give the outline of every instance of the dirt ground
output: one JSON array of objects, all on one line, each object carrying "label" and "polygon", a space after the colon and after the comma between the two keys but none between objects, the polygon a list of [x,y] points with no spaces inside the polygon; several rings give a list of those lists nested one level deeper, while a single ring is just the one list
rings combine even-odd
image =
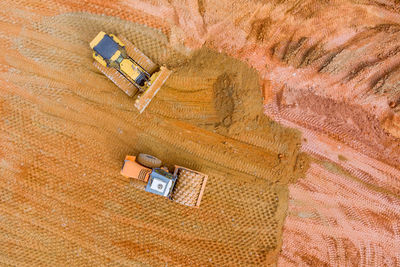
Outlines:
[{"label": "dirt ground", "polygon": [[[2,175],[5,179],[2,194],[7,196],[1,208],[7,224],[2,227],[3,234],[13,234],[13,241],[2,247],[3,263],[17,264],[32,260],[23,257],[34,249],[45,256],[35,259],[35,263],[63,262],[67,259],[75,264],[102,264],[107,260],[120,264],[139,263],[154,265],[253,265],[273,263],[279,250],[281,230],[287,204],[287,184],[305,175],[307,167],[307,157],[299,152],[301,140],[299,132],[281,126],[263,115],[262,95],[257,72],[243,63],[224,54],[203,49],[184,53],[171,47],[164,34],[148,27],[114,18],[86,13],[66,13],[25,25],[15,37],[4,59],[9,68],[1,74],[8,87],[2,95]],[[159,64],[166,64],[174,72],[163,88],[143,114],[139,115],[130,99],[111,82],[94,68],[88,43],[101,30],[123,35],[134,43]],[[209,174],[209,179],[200,209],[192,209],[137,190],[135,182],[126,180],[119,173],[125,155],[140,152],[153,154],[164,160],[170,168],[176,163]],[[19,242],[25,240],[24,231],[35,244],[20,247]],[[59,243],[46,245],[50,238]],[[14,252],[17,247],[22,250],[20,256]],[[25,224],[16,227],[21,220]]]},{"label": "dirt ground", "polygon": [[[399,117],[400,7],[398,1],[257,1],[159,0],[106,2],[91,0],[80,3],[68,0],[46,1],[7,1],[0,2],[0,236],[0,263],[7,265],[108,265],[167,266],[399,266],[400,166]],[[143,114],[139,115],[133,106],[133,101],[93,67],[89,42],[101,30],[125,36],[157,63],[165,65],[174,72]],[[200,209],[192,209],[139,190],[140,185],[123,178],[119,173],[125,155],[139,152],[154,154],[166,162],[170,169],[175,163],[206,173],[210,177]]]}]

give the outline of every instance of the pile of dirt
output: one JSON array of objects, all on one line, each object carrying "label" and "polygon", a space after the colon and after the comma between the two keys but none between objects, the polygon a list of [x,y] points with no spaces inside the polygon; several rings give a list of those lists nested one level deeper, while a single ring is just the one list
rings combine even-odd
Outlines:
[{"label": "pile of dirt", "polygon": [[[295,164],[291,155],[296,154],[300,145],[299,140],[300,136],[298,132],[284,128],[263,114],[263,100],[257,72],[246,64],[224,54],[204,48],[191,53],[184,61],[180,57],[178,62],[170,61],[169,66],[174,72],[159,95],[154,101],[161,104],[169,106],[168,117],[194,124],[204,129],[257,147],[261,147],[271,152],[278,153],[277,162],[283,162],[287,167]],[[303,174],[303,167],[306,169],[307,163],[299,170],[294,167],[295,175],[288,174],[284,176],[284,183],[295,180]],[[284,146],[278,144],[284,142]]]},{"label": "pile of dirt", "polygon": [[[264,117],[258,74],[245,64],[226,55],[205,49],[191,52],[172,46],[162,31],[112,17],[83,13],[69,13],[42,19],[32,24],[20,18],[21,31],[13,37],[11,45],[3,38],[0,43],[7,48],[7,55],[2,62],[1,80],[7,85],[0,89],[2,150],[0,172],[3,177],[0,210],[4,215],[0,221],[1,231],[9,236],[7,245],[0,248],[1,257],[6,263],[71,264],[103,265],[110,262],[122,264],[179,265],[243,265],[248,266],[274,263],[280,248],[281,231],[287,205],[287,184],[306,174],[308,158],[299,151],[300,133],[286,128]],[[167,65],[175,71],[143,114],[136,112],[131,99],[94,68],[88,43],[101,30],[125,36],[157,63]],[[209,178],[200,209],[189,208],[137,189],[140,184],[124,179],[119,173],[125,155],[140,152],[152,154],[164,160],[169,167],[176,163],[208,174]],[[42,257],[31,257],[39,252]]]}]

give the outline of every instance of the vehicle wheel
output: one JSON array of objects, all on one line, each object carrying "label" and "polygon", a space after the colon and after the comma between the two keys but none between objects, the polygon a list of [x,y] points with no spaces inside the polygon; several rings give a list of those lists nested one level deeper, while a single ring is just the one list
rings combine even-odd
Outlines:
[{"label": "vehicle wheel", "polygon": [[158,168],[160,167],[162,163],[161,160],[153,156],[146,154],[141,153],[136,157],[136,161],[146,167],[151,168]]},{"label": "vehicle wheel", "polygon": [[133,44],[128,40],[122,36],[118,36],[119,39],[125,44],[125,48],[129,56],[141,66],[151,75],[155,72],[158,68],[157,64],[156,64],[144,54]]}]

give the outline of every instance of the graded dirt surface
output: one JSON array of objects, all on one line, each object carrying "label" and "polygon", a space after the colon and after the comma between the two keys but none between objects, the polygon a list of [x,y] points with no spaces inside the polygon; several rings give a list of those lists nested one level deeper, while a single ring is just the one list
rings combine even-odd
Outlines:
[{"label": "graded dirt surface", "polygon": [[[83,3],[68,0],[46,1],[7,1],[0,3],[0,178],[0,238],[4,245],[0,246],[0,263],[14,265],[52,265],[230,266],[399,266],[400,123],[400,4],[397,0],[293,1],[126,0],[115,2],[88,0]],[[124,35],[157,63],[166,65],[175,72],[140,117],[128,97],[93,67],[88,42],[101,30]],[[155,154],[165,161],[170,169],[177,164],[208,173],[210,177],[200,209],[196,210],[148,194],[135,182],[126,180],[118,174],[125,155],[140,152]]]},{"label": "graded dirt surface", "polygon": [[[1,121],[2,143],[2,218],[1,230],[7,245],[0,248],[1,262],[7,264],[81,264],[102,265],[108,262],[121,265],[138,264],[157,266],[222,265],[226,266],[271,264],[275,262],[280,246],[281,231],[287,205],[287,184],[303,176],[308,166],[307,157],[299,152],[301,140],[299,132],[281,126],[263,115],[263,105],[258,73],[247,65],[224,54],[205,49],[182,52],[171,47],[164,33],[139,24],[110,17],[79,12],[46,17],[36,22],[24,25],[12,39],[2,60],[5,68],[0,77],[7,85],[2,91]],[[133,101],[93,67],[88,43],[101,30],[125,36],[159,64],[166,64],[174,73],[143,114],[139,114],[133,106]],[[141,152],[155,155],[164,161],[170,169],[176,164],[206,173],[209,177],[200,209],[186,207],[137,189],[144,186],[122,177],[119,173],[125,155]],[[33,259],[25,255],[42,255]]]}]

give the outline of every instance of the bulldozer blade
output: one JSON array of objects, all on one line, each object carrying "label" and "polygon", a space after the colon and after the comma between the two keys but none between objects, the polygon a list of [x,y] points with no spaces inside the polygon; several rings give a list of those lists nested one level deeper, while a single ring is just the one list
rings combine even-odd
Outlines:
[{"label": "bulldozer blade", "polygon": [[144,109],[145,109],[156,94],[168,78],[172,72],[166,68],[165,67],[161,67],[159,72],[157,73],[152,74],[157,76],[156,77],[149,88],[141,94],[135,102],[134,106],[138,109],[140,113],[142,113]]},{"label": "bulldozer blade", "polygon": [[129,96],[131,97],[135,95],[137,92],[139,90],[120,73],[115,69],[113,68],[106,67],[102,65],[96,61],[93,62],[94,66],[113,82],[116,85]]}]

